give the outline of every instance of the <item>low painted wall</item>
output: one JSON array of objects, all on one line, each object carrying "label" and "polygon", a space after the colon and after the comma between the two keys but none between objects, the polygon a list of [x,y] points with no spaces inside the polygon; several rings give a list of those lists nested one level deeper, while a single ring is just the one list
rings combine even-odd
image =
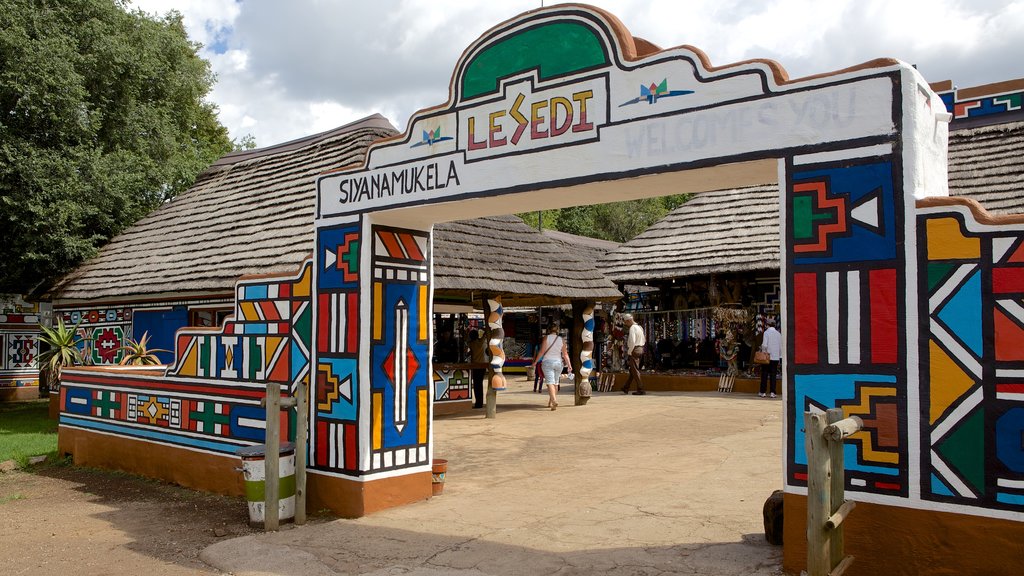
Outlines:
[{"label": "low painted wall", "polygon": [[39,374],[37,360],[39,354],[40,316],[37,310],[25,313],[0,313],[0,401],[21,400],[38,397]]},{"label": "low painted wall", "polygon": [[[309,382],[309,342],[311,335],[309,284],[310,269],[307,262],[296,275],[243,280],[238,283],[235,315],[220,328],[179,330],[176,339],[175,364],[158,368],[98,366],[65,369],[58,401],[60,415],[59,446],[62,453],[73,454],[75,463],[120,469],[215,492],[240,493],[239,459],[234,454],[241,448],[265,441],[265,410],[261,405],[268,383],[280,386],[283,398],[292,395],[298,382]],[[294,439],[293,411],[282,412],[281,438]],[[103,316],[118,322],[116,310]],[[118,330],[101,326],[96,330]],[[100,321],[99,311],[92,320]]]},{"label": "low painted wall", "polygon": [[[317,380],[311,383],[310,354],[313,330],[311,264],[308,260],[295,275],[243,279],[237,284],[235,314],[219,328],[180,329],[176,336],[174,365],[155,367],[92,366],[66,369],[56,403],[59,409],[59,451],[73,456],[74,463],[123,470],[213,492],[242,494],[237,449],[265,442],[265,411],[261,404],[268,385],[280,385],[282,397],[293,396],[299,383],[310,386],[311,412],[325,417],[313,424],[319,433],[311,443],[308,506],[312,510],[328,508],[343,516],[358,516],[391,506],[431,497],[430,472],[364,482],[323,473],[323,468],[357,468],[357,447],[341,440],[354,434],[344,435],[329,419],[338,400],[354,398],[352,380],[336,377],[328,367],[317,372]],[[283,411],[281,427],[281,439],[295,439],[294,411]],[[457,405],[469,397],[469,381],[446,391],[463,390],[445,401]],[[329,340],[325,324],[320,336]]]}]

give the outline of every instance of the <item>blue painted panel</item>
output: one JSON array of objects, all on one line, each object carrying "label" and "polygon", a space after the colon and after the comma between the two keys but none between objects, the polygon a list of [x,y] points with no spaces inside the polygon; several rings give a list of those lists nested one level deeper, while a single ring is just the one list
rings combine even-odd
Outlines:
[{"label": "blue painted panel", "polygon": [[138,310],[133,311],[132,337],[138,341],[146,331],[150,335],[149,348],[156,348],[170,351],[156,353],[164,365],[174,363],[175,334],[178,329],[188,326],[188,311],[183,307],[176,307],[175,309],[154,311]]}]

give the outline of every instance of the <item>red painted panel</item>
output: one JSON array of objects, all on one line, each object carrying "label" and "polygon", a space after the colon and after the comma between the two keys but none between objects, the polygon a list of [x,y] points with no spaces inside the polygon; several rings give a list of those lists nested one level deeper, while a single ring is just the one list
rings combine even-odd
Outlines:
[{"label": "red painted panel", "polygon": [[358,350],[359,327],[359,298],[358,293],[350,293],[345,295],[346,301],[346,346],[345,351],[354,352]]},{"label": "red painted panel", "polygon": [[870,289],[871,359],[874,364],[892,364],[897,362],[898,352],[898,311],[896,277],[896,269],[881,269],[869,271]]},{"label": "red painted panel", "polygon": [[331,294],[327,293],[319,293],[318,298],[317,321],[317,350],[323,352],[330,351],[330,343],[329,339],[330,335],[331,305]]},{"label": "red painted panel", "polygon": [[357,470],[357,458],[358,450],[356,442],[357,436],[357,432],[356,425],[347,423],[343,425],[344,429],[343,428],[345,447],[345,459],[344,468],[347,470]]},{"label": "red painted panel", "polygon": [[994,312],[994,333],[995,357],[997,361],[1015,361],[1024,360],[1024,330],[997,308]]},{"label": "red painted panel", "polygon": [[1008,267],[1004,268],[994,268],[992,272],[993,292],[997,294],[1018,293],[1024,293],[1024,267]]},{"label": "red painted panel", "polygon": [[818,275],[814,273],[798,273],[793,275],[794,287],[794,311],[795,331],[794,335],[795,349],[794,359],[797,364],[818,364],[818,290],[817,283]]},{"label": "red painted panel", "polygon": [[328,423],[319,419],[316,423],[316,432],[315,465],[319,467],[326,467],[329,463],[329,428]]}]

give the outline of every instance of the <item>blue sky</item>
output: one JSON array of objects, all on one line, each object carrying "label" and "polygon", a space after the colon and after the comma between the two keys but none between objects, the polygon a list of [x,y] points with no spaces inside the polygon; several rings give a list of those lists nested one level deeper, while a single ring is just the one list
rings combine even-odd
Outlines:
[{"label": "blue sky", "polygon": [[[463,49],[491,26],[540,5],[540,1],[410,0],[378,0],[374,2],[326,0],[133,0],[132,6],[158,15],[174,8],[183,14],[190,38],[205,45],[201,54],[210,61],[219,79],[210,99],[220,107],[220,119],[235,139],[251,133],[261,147],[323,131],[379,111],[401,129],[415,110],[445,102],[452,69]],[[793,78],[845,68],[878,57],[894,57],[916,65],[928,81],[953,80],[960,88],[1024,77],[1019,55],[1024,32],[1024,0],[687,0],[593,0],[593,4],[615,14],[633,34],[663,47],[689,44],[705,51],[715,66],[752,58],[770,58],[780,62]]]}]

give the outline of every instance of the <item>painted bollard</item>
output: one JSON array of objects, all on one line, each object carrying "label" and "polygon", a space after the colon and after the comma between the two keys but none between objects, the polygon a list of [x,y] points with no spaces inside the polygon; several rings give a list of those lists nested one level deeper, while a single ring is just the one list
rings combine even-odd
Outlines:
[{"label": "painted bollard", "polygon": [[446,459],[434,459],[432,463],[432,495],[436,496],[443,492],[448,462]]},{"label": "painted bollard", "polygon": [[[263,529],[265,520],[265,464],[266,446],[261,444],[239,449],[237,453],[242,459],[242,468],[245,484],[245,492],[248,505],[250,527]],[[279,502],[278,506],[280,523],[294,521],[295,509],[295,450],[294,443],[281,443],[279,467]]]}]

